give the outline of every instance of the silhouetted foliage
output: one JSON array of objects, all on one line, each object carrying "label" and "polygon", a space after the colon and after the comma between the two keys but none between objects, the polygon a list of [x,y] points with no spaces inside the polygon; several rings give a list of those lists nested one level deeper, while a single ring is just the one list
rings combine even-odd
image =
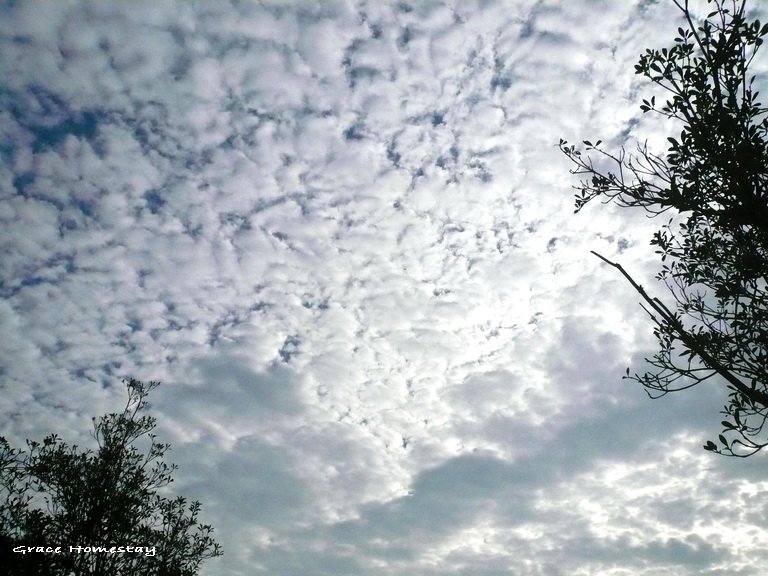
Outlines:
[{"label": "silhouetted foliage", "polygon": [[687,1],[674,3],[683,12],[688,26],[680,28],[671,48],[645,50],[634,70],[668,92],[670,98],[659,108],[654,98],[642,101],[641,110],[679,121],[683,128],[678,137],[670,137],[666,155],[651,153],[646,143],[637,146],[637,153],[627,153],[623,147],[616,155],[601,149],[601,142],[584,141],[584,148],[614,167],[606,172],[596,167],[591,158],[562,139],[559,147],[576,166],[570,172],[588,177],[577,188],[576,213],[595,197],[625,207],[641,207],[655,216],[668,211],[671,217],[651,239],[663,263],[657,278],[665,283],[676,303],[674,311],[646,293],[620,265],[596,254],[623,274],[643,298],[645,308],[656,325],[654,332],[661,350],[648,360],[655,371],[625,377],[643,384],[652,397],[686,389],[718,375],[730,390],[718,442],[707,441],[705,449],[728,455],[747,457],[767,445],[765,422],[768,415],[768,294],[765,287],[768,268],[768,119],[748,70],[768,30],[768,26],[745,18],[745,1],[708,0],[713,9],[702,22],[696,24]]},{"label": "silhouetted foliage", "polygon": [[[162,458],[171,445],[158,443],[154,432],[156,419],[139,413],[147,407],[146,397],[159,383],[146,384],[132,379],[127,381],[128,400],[122,413],[108,414],[93,422],[97,450],[79,450],[77,445],[69,446],[53,433],[40,442],[27,440],[27,450],[13,449],[5,438],[0,438],[0,526],[0,556],[9,570],[2,572],[11,576],[21,575],[176,576],[193,576],[204,559],[221,555],[220,546],[211,537],[212,527],[198,523],[199,502],[188,503],[184,498],[167,499],[157,492],[173,481],[171,475],[177,466],[166,464]],[[22,553],[23,547],[34,547],[27,553]]]}]

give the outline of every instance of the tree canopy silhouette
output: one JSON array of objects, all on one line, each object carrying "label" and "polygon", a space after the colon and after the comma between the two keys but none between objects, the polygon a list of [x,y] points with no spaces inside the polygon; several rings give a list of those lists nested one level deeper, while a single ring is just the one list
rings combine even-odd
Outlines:
[{"label": "tree canopy silhouette", "polygon": [[158,443],[154,434],[155,418],[141,414],[147,407],[146,397],[158,382],[145,383],[132,379],[127,381],[128,399],[123,412],[108,414],[92,421],[97,450],[79,450],[76,445],[69,446],[52,433],[41,442],[27,440],[27,450],[13,449],[5,438],[0,438],[0,542],[1,555],[10,576],[31,574],[121,576],[193,576],[204,559],[221,555],[220,546],[211,538],[212,526],[198,524],[199,501],[188,503],[184,497],[168,499],[157,492],[173,481],[171,475],[177,466],[166,464],[162,458],[171,445]]},{"label": "tree canopy silhouette", "polygon": [[[675,302],[671,309],[643,289],[620,264],[594,254],[619,270],[643,299],[642,305],[653,321],[660,350],[646,361],[654,368],[644,373],[624,376],[642,384],[652,397],[690,388],[710,379],[721,381],[729,391],[718,442],[707,441],[704,449],[732,456],[748,456],[768,445],[768,294],[765,287],[768,270],[768,121],[749,69],[767,32],[768,25],[746,19],[746,0],[707,0],[711,11],[698,23],[687,2],[673,1],[686,20],[670,48],[645,50],[634,70],[668,93],[666,103],[657,106],[655,97],[642,101],[641,111],[676,120],[682,128],[678,136],[668,138],[669,148],[661,155],[650,150],[646,141],[630,154],[623,148],[613,154],[596,142],[584,141],[581,149],[561,139],[559,147],[575,166],[570,172],[586,177],[576,188],[576,213],[596,197],[623,207],[641,207],[655,217],[666,212],[670,217],[650,240],[663,262],[657,278],[665,284]],[[593,157],[609,167],[606,171],[596,166]]]}]

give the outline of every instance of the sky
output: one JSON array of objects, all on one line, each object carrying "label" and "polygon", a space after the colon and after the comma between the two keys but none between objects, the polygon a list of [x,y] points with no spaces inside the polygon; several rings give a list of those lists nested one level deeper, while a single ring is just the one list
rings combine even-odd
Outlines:
[{"label": "sky", "polygon": [[768,493],[763,456],[733,460],[702,451],[704,441],[717,438],[726,391],[718,382],[652,401],[638,385],[620,380],[627,367],[641,373],[655,350],[652,325],[625,279],[589,253],[592,249],[622,264],[645,288],[664,298],[649,238],[662,222],[597,202],[574,215],[574,178],[557,142],[600,138],[612,151],[645,140],[657,151],[678,127],[640,113],[639,103],[655,91],[632,70],[644,48],[670,46],[682,21],[671,1],[268,1],[25,1],[0,3],[0,247],[0,432],[16,445],[55,432],[68,442],[88,447],[91,417],[123,408],[123,377],[162,381],[149,399],[161,440],[173,445],[167,459],[176,463],[174,492],[202,501],[201,521],[212,524],[225,556],[203,563],[201,575],[545,576],[759,576],[768,560]]}]

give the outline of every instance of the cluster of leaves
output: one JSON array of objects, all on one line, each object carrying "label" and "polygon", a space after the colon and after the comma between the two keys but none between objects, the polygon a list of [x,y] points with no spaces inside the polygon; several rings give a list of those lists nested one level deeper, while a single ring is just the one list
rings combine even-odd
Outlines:
[{"label": "cluster of leaves", "polygon": [[[154,434],[155,418],[139,413],[147,407],[146,397],[158,382],[145,383],[132,379],[127,381],[128,400],[122,413],[108,414],[93,422],[97,450],[80,451],[77,445],[69,446],[54,434],[40,442],[27,440],[27,451],[12,448],[5,438],[0,438],[0,504],[0,536],[3,556],[13,564],[10,574],[93,575],[164,575],[193,576],[204,559],[221,555],[220,546],[211,537],[212,527],[198,522],[200,502],[164,498],[157,491],[173,481],[171,475],[177,466],[164,463],[163,458],[170,445],[158,443]],[[156,548],[154,556],[139,553],[87,554],[69,553],[69,546],[139,546]],[[21,555],[10,552],[15,546],[62,546],[62,553]],[[136,447],[142,441],[147,445],[144,451]]]},{"label": "cluster of leaves", "polygon": [[643,384],[653,397],[692,387],[717,375],[730,390],[718,444],[708,440],[704,448],[732,456],[749,456],[767,445],[765,424],[768,412],[768,120],[765,108],[760,104],[749,69],[768,30],[768,24],[746,20],[745,1],[707,0],[714,8],[701,23],[695,23],[687,2],[674,2],[686,18],[688,28],[680,28],[671,48],[645,50],[634,70],[670,94],[670,98],[659,108],[654,97],[643,101],[640,110],[678,121],[683,127],[678,137],[669,137],[669,148],[663,156],[650,152],[646,143],[637,146],[637,153],[608,153],[596,143],[584,141],[585,151],[595,152],[617,168],[602,172],[583,151],[561,139],[559,148],[575,165],[571,173],[588,176],[577,188],[576,213],[596,197],[623,207],[641,207],[654,216],[670,210],[673,216],[650,240],[661,256],[662,268],[657,278],[665,283],[676,303],[674,311],[647,295],[619,265],[602,258],[619,269],[640,293],[653,320],[660,351],[648,360],[655,371],[626,376]]}]

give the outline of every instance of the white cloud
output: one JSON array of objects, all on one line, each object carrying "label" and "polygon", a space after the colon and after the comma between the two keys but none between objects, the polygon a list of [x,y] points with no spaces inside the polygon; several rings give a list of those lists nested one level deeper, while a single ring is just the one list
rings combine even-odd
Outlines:
[{"label": "white cloud", "polygon": [[677,23],[662,3],[428,2],[167,4],[51,3],[49,18],[36,18],[26,3],[17,4],[0,25],[0,71],[9,84],[2,96],[0,190],[2,323],[3,433],[15,440],[56,431],[70,441],[86,442],[88,417],[120,407],[119,376],[164,380],[152,405],[179,465],[176,489],[203,502],[203,517],[217,528],[227,555],[206,565],[205,573],[238,574],[595,574],[758,574],[765,539],[762,472],[758,464],[723,462],[698,448],[715,431],[723,395],[713,388],[651,403],[637,387],[619,383],[625,367],[654,351],[649,323],[623,279],[590,255],[590,249],[620,260],[647,284],[658,266],[647,244],[656,222],[611,207],[593,206],[574,217],[567,162],[556,148],[557,140],[661,138],[670,127],[637,116],[637,100],[648,90],[631,72],[642,48],[669,43]]}]

